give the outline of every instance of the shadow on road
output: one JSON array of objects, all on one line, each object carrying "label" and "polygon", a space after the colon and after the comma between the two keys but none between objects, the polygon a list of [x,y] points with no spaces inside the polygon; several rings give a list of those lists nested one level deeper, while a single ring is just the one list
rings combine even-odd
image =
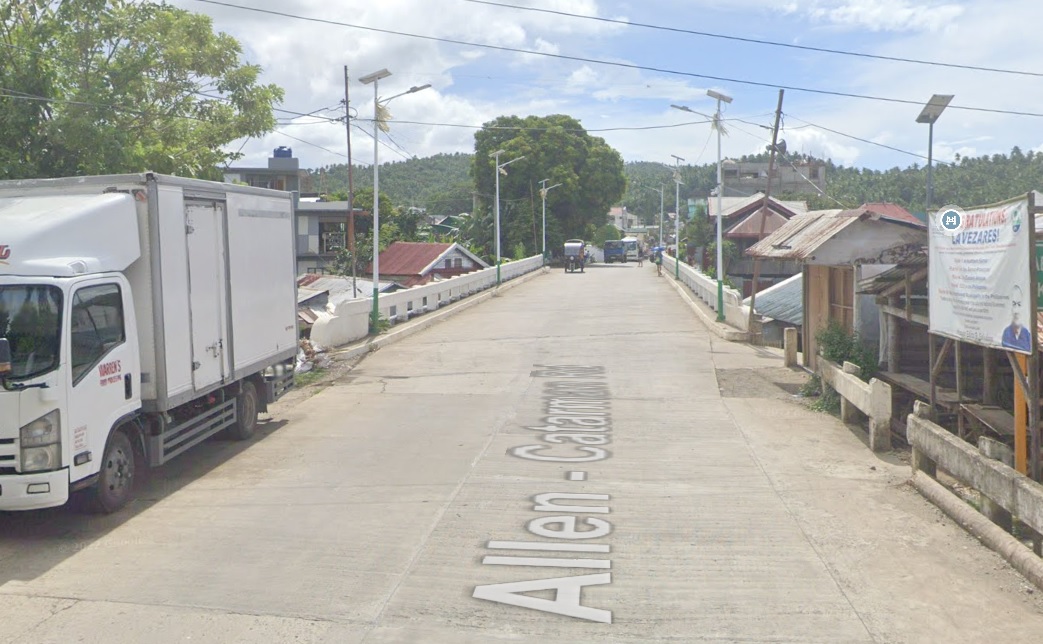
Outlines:
[{"label": "shadow on road", "polygon": [[[39,577],[79,551],[95,547],[100,539],[156,504],[262,441],[287,424],[286,420],[261,420],[253,440],[241,442],[213,437],[161,467],[148,471],[139,483],[137,499],[121,511],[111,515],[90,514],[85,508],[83,493],[74,494],[66,506],[35,511],[0,512],[0,587],[12,580],[28,581]],[[105,547],[119,548],[118,542]]]}]

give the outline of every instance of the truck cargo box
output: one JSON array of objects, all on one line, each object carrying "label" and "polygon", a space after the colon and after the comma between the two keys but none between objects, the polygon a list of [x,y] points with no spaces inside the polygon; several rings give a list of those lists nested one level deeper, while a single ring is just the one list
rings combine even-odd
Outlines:
[{"label": "truck cargo box", "polygon": [[[11,211],[24,211],[35,222],[29,233],[38,254],[67,259],[60,267],[9,262],[5,274],[53,275],[105,271],[124,271],[132,286],[140,347],[142,409],[163,412],[295,355],[297,347],[293,202],[291,193],[146,173],[142,174],[0,182],[0,197]],[[40,246],[54,246],[52,253],[40,252]]]}]

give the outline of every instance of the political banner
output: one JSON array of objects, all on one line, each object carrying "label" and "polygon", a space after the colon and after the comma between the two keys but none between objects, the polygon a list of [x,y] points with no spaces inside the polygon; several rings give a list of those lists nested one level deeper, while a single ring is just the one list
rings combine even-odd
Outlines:
[{"label": "political banner", "polygon": [[1035,308],[1034,294],[1030,289],[1035,247],[1034,240],[1030,244],[1029,199],[1024,197],[995,205],[965,210],[954,207],[943,208],[930,217],[929,252],[929,320],[931,333],[987,347],[1030,354],[1032,350],[1030,325]]}]

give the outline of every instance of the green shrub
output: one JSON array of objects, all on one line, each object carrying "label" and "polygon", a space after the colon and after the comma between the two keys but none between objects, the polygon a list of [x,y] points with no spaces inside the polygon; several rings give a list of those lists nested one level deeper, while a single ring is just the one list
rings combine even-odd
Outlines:
[{"label": "green shrub", "polygon": [[861,367],[860,379],[867,381],[879,370],[879,363],[875,354],[872,350],[862,343],[857,334],[847,331],[837,320],[831,320],[825,328],[819,330],[815,337],[818,342],[820,354],[826,359],[839,365],[846,361]]}]

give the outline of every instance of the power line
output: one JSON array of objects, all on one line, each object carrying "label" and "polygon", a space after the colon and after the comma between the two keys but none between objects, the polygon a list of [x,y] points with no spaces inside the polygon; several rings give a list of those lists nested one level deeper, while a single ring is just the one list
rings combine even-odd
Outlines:
[{"label": "power line", "polygon": [[[390,121],[396,124],[418,125],[434,127],[448,127],[480,130],[485,129],[492,131],[528,131],[541,132],[560,129],[553,127],[507,126],[494,126],[446,123],[396,120]],[[648,126],[626,126],[588,129],[582,128],[566,128],[562,131],[572,133],[592,133],[622,131],[641,131],[646,130],[669,129],[710,123],[710,121],[690,121],[685,123]],[[372,123],[373,119],[352,119],[359,121]]]},{"label": "power line", "polygon": [[1043,77],[1043,72],[1039,72],[979,66],[873,54],[852,51],[802,45],[680,28],[579,14],[563,11],[517,5],[486,0],[463,0],[472,3],[594,21],[712,38],[807,51],[863,58],[958,69],[1034,77]]},{"label": "power line", "polygon": [[[913,152],[867,139],[846,133],[800,119],[790,114],[789,116],[795,120],[806,125],[847,138],[893,151],[910,156],[926,160],[926,156]],[[952,165],[947,162],[934,159],[935,163],[947,165]]]},{"label": "power line", "polygon": [[[397,31],[287,13],[211,0],[194,0],[202,3],[277,16],[398,36],[512,53],[517,53],[614,67],[647,71],[671,75],[775,89],[782,89],[798,92],[916,106],[922,108],[923,100],[903,99],[812,88],[702,74],[615,61],[611,61],[496,45]],[[951,105],[947,108],[976,112],[1043,118],[1043,113],[980,107]]]}]

